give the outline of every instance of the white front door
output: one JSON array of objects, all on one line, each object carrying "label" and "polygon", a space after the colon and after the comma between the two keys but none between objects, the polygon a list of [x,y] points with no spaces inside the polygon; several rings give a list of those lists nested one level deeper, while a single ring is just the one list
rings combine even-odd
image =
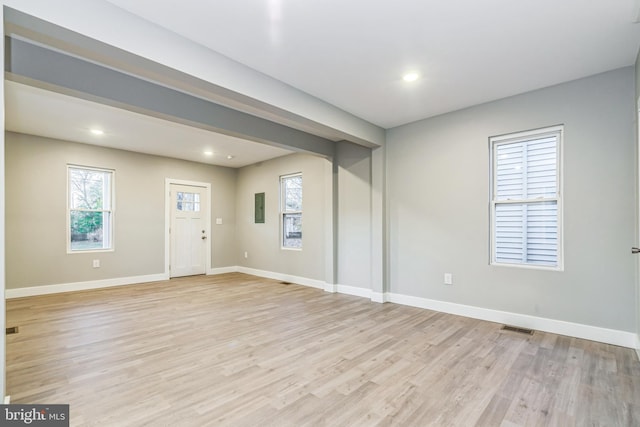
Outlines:
[{"label": "white front door", "polygon": [[171,184],[170,189],[171,211],[170,236],[170,277],[177,277],[202,274],[206,273],[206,246],[209,245],[206,219],[208,206],[207,193],[205,187]]}]

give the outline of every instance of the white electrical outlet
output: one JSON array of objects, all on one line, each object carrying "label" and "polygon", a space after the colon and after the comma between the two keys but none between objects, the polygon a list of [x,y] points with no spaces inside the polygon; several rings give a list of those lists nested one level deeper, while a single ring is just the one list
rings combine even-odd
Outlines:
[{"label": "white electrical outlet", "polygon": [[444,276],[444,284],[448,285],[452,285],[453,283],[452,274],[450,273],[445,273]]},{"label": "white electrical outlet", "polygon": [[223,222],[222,218],[216,218],[216,225],[220,225],[224,223]]},{"label": "white electrical outlet", "polygon": [[93,268],[99,268],[100,266],[100,260],[98,259],[94,259],[93,262]]},{"label": "white electrical outlet", "polygon": [[248,252],[245,251],[244,254],[244,258],[247,259],[248,257]]}]

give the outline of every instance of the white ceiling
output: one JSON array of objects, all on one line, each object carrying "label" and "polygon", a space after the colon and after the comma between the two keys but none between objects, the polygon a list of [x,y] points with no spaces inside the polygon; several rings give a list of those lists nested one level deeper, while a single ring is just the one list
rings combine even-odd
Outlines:
[{"label": "white ceiling", "polygon": [[[114,4],[155,23],[382,127],[387,128],[466,107],[633,64],[640,45],[640,24],[633,23],[638,17],[638,0],[351,0],[108,0]],[[401,76],[409,71],[417,71],[422,77],[411,85],[402,81]]]},{"label": "white ceiling", "polygon": [[[126,150],[230,167],[240,167],[292,153],[290,151],[164,120],[133,112],[25,85],[11,81],[5,81],[5,128],[10,131]],[[105,135],[96,136],[89,131],[95,128],[103,130]],[[211,151],[215,154],[209,156],[205,155],[204,151]],[[233,156],[232,160],[226,157]]]},{"label": "white ceiling", "polygon": [[[640,0],[394,0],[217,0],[213,2],[198,0],[107,0],[115,5],[384,128],[389,128],[428,117],[633,64],[640,46]],[[288,154],[287,150],[224,135],[12,82],[6,81],[6,128],[12,131],[232,167],[239,167]],[[402,81],[402,75],[410,71],[418,72],[421,78],[410,84]],[[106,133],[99,137],[89,134],[91,127],[103,128]],[[202,153],[207,150],[215,152],[210,158]]]}]

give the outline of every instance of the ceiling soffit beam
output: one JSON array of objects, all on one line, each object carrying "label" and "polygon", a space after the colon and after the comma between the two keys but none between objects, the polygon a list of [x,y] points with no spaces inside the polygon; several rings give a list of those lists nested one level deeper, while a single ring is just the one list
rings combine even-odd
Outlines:
[{"label": "ceiling soffit beam", "polygon": [[[212,102],[318,136],[335,141],[343,140],[372,148],[379,147],[384,143],[385,133],[383,129],[323,102],[317,101],[328,106],[332,120],[341,115],[347,116],[345,127],[352,126],[353,130],[344,131],[259,100],[142,57],[8,7],[5,7],[5,35],[16,36],[88,61],[146,80],[181,91]],[[253,72],[284,87],[295,97],[311,96],[240,64],[235,64],[246,73]]]},{"label": "ceiling soffit beam", "polygon": [[313,153],[326,157],[333,157],[334,141],[295,129],[246,113],[239,111],[102,66],[73,57],[20,40],[5,37],[5,75],[7,79],[140,113],[228,135],[284,148]]}]

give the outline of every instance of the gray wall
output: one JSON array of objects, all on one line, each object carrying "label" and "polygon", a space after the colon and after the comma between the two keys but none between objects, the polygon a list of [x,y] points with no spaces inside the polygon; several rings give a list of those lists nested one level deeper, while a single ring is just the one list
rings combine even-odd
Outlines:
[{"label": "gray wall", "polygon": [[639,53],[636,60],[635,67],[635,74],[636,80],[635,79],[636,86],[635,84],[636,94],[636,101],[640,96],[640,51]]},{"label": "gray wall", "polygon": [[[387,132],[387,159],[390,271],[390,292],[627,331],[636,331],[636,280],[635,261],[629,250],[635,241],[636,175],[634,68],[628,67],[599,75],[478,106],[392,129]],[[488,137],[558,124],[565,124],[563,171],[564,177],[564,272],[489,266],[489,186],[490,178]],[[445,271],[453,274],[453,286],[442,285]]]},{"label": "gray wall", "polygon": [[[212,187],[212,218],[223,217],[223,225],[212,224],[212,267],[236,266],[235,231],[235,192],[236,170],[208,165],[7,132],[6,137],[6,200],[7,230],[6,239],[7,289],[14,288],[164,273],[165,177],[211,183]],[[66,254],[66,163],[115,169],[115,182],[116,206],[114,232],[115,251],[102,253]],[[101,268],[92,269],[92,259],[101,259]]]},{"label": "gray wall", "polygon": [[[389,130],[386,143],[388,288],[390,292],[628,331],[640,330],[635,314],[637,301],[635,262],[628,249],[636,242],[635,214],[637,206],[634,81],[640,74],[630,67],[451,113]],[[223,225],[212,224],[212,267],[236,265],[327,281],[327,257],[332,253],[325,236],[332,231],[327,216],[332,202],[329,160],[304,154],[295,154],[237,170],[17,134],[6,133],[7,288],[12,288],[162,273],[164,256],[164,181],[166,177],[212,183],[212,218],[223,217]],[[558,124],[565,124],[564,159],[564,202],[565,272],[557,272],[489,266],[489,136]],[[372,201],[371,196],[372,164],[371,151],[345,142],[336,144],[337,199],[336,283],[371,289]],[[101,269],[90,268],[94,254],[65,254],[66,163],[73,163],[116,169],[116,252],[100,254]],[[304,177],[304,248],[301,252],[280,250],[278,203],[278,176],[301,171]],[[258,192],[266,192],[266,224],[253,224],[253,195]],[[453,273],[454,286],[442,285],[444,272]]]},{"label": "gray wall", "polygon": [[345,142],[337,143],[336,155],[338,170],[338,219],[337,226],[338,230],[337,245],[337,284],[371,289],[371,261],[372,257],[371,248],[372,243],[371,230],[371,150],[360,146]]},{"label": "gray wall", "polygon": [[[636,102],[634,105],[634,115],[636,119],[635,127],[636,133],[636,141],[639,141],[638,144],[640,147],[640,135],[638,135],[640,112],[640,102],[637,101],[640,100],[640,51],[636,59],[635,68],[635,84]],[[637,319],[637,331],[640,341],[640,278],[639,276],[637,286],[637,311],[636,315]],[[640,224],[640,212],[638,212],[638,221]],[[636,191],[640,192],[640,188]],[[640,262],[639,265],[640,268]]]},{"label": "gray wall", "polygon": [[[332,194],[326,194],[325,181],[329,161],[323,158],[305,154],[293,154],[275,159],[244,167],[238,170],[237,193],[237,258],[240,266],[325,281],[325,204]],[[303,250],[281,250],[279,210],[279,176],[302,172],[303,180]],[[254,194],[265,192],[265,224],[254,224]],[[248,258],[244,258],[244,251],[248,252]]]}]

